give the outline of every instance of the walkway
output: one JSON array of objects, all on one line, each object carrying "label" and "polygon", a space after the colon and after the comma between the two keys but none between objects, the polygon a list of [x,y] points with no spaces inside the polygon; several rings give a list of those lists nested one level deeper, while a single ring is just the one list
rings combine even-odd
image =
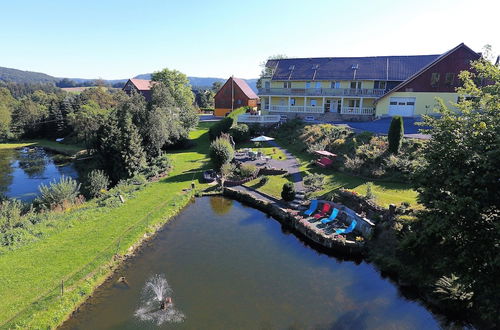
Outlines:
[{"label": "walkway", "polygon": [[279,149],[286,155],[286,159],[281,161],[271,160],[269,162],[272,167],[274,162],[280,163],[273,167],[278,167],[286,169],[290,175],[296,191],[304,191],[303,179],[301,173],[300,169],[300,165],[296,158],[287,150],[281,147],[274,141],[268,141],[269,144]]}]

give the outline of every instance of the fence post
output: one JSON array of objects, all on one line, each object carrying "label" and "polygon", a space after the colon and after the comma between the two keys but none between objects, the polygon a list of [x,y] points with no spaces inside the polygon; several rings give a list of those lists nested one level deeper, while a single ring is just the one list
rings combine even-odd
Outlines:
[{"label": "fence post", "polygon": [[63,296],[64,292],[64,280],[61,280],[61,296]]}]

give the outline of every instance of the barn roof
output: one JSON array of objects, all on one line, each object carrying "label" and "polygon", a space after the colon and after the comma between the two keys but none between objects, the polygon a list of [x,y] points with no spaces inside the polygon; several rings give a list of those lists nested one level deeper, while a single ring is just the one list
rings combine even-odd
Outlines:
[{"label": "barn roof", "polygon": [[439,57],[441,55],[413,55],[409,56],[385,56],[363,57],[338,57],[316,58],[297,58],[273,60],[269,60],[265,66],[275,69],[271,80],[350,80],[354,79],[361,80],[378,80],[403,81]]},{"label": "barn roof", "polygon": [[247,97],[251,99],[257,99],[259,98],[256,94],[246,82],[245,80],[239,78],[233,77],[232,77],[234,82],[236,83]]},{"label": "barn roof", "polygon": [[151,90],[152,86],[155,82],[150,80],[141,79],[137,79],[133,78],[135,79],[129,79],[136,88],[141,91]]}]

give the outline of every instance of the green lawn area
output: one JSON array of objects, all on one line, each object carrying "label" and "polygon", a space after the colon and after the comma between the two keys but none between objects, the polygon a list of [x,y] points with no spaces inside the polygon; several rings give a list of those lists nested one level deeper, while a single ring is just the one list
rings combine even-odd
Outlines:
[{"label": "green lawn area", "polygon": [[12,143],[4,143],[0,144],[0,149],[9,149],[30,146],[38,146],[46,148],[50,150],[70,156],[73,156],[86,150],[83,146],[66,144],[61,143],[44,139],[39,139],[35,140],[30,140]]},{"label": "green lawn area", "polygon": [[262,192],[275,197],[281,200],[281,194],[282,188],[285,183],[290,182],[288,175],[268,175],[269,180],[263,187],[260,183],[260,177],[245,184],[244,185],[258,190]]},{"label": "green lawn area", "polygon": [[399,204],[402,202],[408,202],[415,208],[421,207],[417,202],[417,192],[411,188],[408,184],[379,181],[375,181],[339,172],[329,169],[324,169],[317,166],[312,163],[315,157],[299,149],[297,145],[288,143],[279,139],[277,141],[279,145],[285,148],[290,152],[297,157],[302,167],[300,167],[303,177],[311,173],[323,174],[327,177],[324,189],[314,193],[313,195],[318,197],[337,189],[342,188],[354,191],[361,195],[366,195],[367,183],[372,182],[372,191],[375,196],[375,201],[380,205],[387,207],[392,203]]},{"label": "green lawn area", "polygon": [[[183,191],[195,181],[198,189],[207,187],[199,181],[202,171],[207,165],[208,160],[206,156],[209,144],[207,131],[211,123],[201,123],[198,130],[192,132],[191,139],[197,144],[189,150],[177,151],[171,154],[174,166],[172,173],[166,178],[158,182],[149,184],[142,190],[136,193],[136,197],[126,201],[122,206],[114,208],[97,207],[91,200],[78,209],[55,215],[60,221],[54,222],[53,228],[47,228],[47,237],[0,255],[0,324],[0,328],[16,326],[20,328],[53,328],[60,324],[109,274],[110,266],[119,262],[112,256],[125,254],[130,247],[135,244],[148,232],[153,232],[181,209],[192,196],[192,192]],[[64,280],[65,289],[64,296],[60,295],[60,280]]]}]

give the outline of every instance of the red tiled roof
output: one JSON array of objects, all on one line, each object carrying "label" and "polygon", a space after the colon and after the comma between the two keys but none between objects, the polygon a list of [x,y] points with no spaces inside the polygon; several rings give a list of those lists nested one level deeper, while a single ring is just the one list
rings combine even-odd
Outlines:
[{"label": "red tiled roof", "polygon": [[246,82],[245,80],[239,78],[233,77],[233,80],[240,88],[246,95],[248,98],[253,99],[257,99],[259,98],[251,88]]},{"label": "red tiled roof", "polygon": [[150,80],[140,79],[129,79],[139,91],[151,90],[152,86],[155,82]]}]

